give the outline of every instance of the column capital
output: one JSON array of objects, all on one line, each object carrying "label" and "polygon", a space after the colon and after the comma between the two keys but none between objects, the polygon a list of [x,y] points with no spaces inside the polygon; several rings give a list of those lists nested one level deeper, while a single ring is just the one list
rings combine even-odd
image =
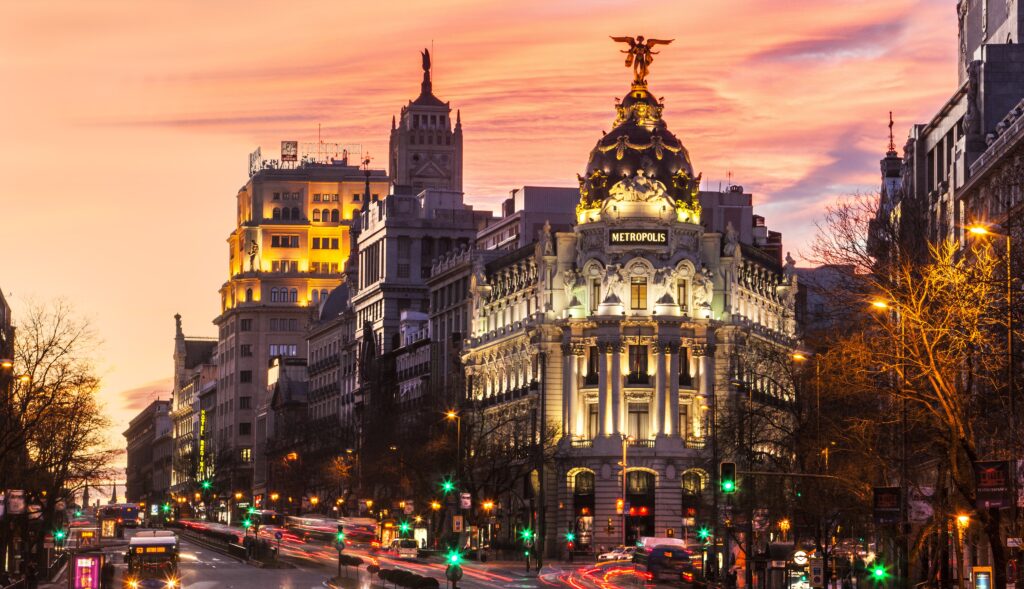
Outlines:
[{"label": "column capital", "polygon": [[599,340],[598,343],[599,350],[604,353],[621,353],[624,351],[624,347],[620,339],[613,339],[611,340]]},{"label": "column capital", "polygon": [[715,348],[714,344],[704,343],[696,343],[692,345],[693,354],[696,356],[711,356],[714,354]]},{"label": "column capital", "polygon": [[656,351],[660,353],[669,354],[678,352],[680,345],[679,339],[658,339],[655,345]]}]

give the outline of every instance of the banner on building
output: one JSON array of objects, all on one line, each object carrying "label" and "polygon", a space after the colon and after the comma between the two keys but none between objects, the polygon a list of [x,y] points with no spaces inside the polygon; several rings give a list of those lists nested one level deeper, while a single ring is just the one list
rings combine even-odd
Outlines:
[{"label": "banner on building", "polygon": [[875,487],[873,490],[873,510],[874,520],[876,524],[896,524],[900,522],[901,500],[901,489],[898,487]]},{"label": "banner on building", "polygon": [[297,141],[281,141],[281,162],[296,162],[298,158],[298,153],[299,145]]},{"label": "banner on building", "polygon": [[1011,463],[1007,461],[980,461],[975,463],[976,487],[976,500],[978,509],[1001,508],[1011,507],[1012,503],[1012,482]]},{"label": "banner on building", "polygon": [[262,166],[262,161],[261,150],[258,146],[257,149],[249,154],[249,177],[253,176],[258,172],[259,172]]},{"label": "banner on building", "polygon": [[25,513],[26,508],[25,493],[23,490],[10,490],[7,492],[6,509],[6,513],[10,515],[19,515]]}]

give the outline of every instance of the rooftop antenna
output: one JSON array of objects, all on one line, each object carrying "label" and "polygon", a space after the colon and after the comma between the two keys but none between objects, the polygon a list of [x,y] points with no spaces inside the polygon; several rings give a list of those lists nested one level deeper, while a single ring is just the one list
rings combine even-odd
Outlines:
[{"label": "rooftop antenna", "polygon": [[371,173],[370,168],[370,163],[373,159],[368,150],[363,155],[363,159],[361,163],[365,179],[365,189],[362,207],[363,210],[368,210],[371,197],[370,180]]},{"label": "rooftop antenna", "polygon": [[889,131],[889,139],[888,152],[894,154],[896,153],[893,131],[894,124],[892,111],[889,111],[889,121],[888,125]]},{"label": "rooftop antenna", "polygon": [[727,170],[727,187],[731,187],[733,185],[732,180],[732,173],[730,169],[728,172]]}]

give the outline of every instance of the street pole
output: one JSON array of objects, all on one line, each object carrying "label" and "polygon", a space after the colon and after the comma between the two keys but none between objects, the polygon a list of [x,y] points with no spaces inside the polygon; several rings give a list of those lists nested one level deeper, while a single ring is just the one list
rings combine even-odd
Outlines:
[{"label": "street pole", "polygon": [[622,498],[623,504],[621,522],[621,531],[622,545],[626,546],[626,526],[627,516],[626,495],[627,485],[626,481],[627,473],[627,460],[628,440],[627,436],[623,433],[622,444]]},{"label": "street pole", "polygon": [[1019,442],[1018,438],[1015,394],[1014,339],[1013,303],[1012,276],[1012,243],[1010,231],[1004,227],[1006,246],[1006,285],[1007,311],[1007,376],[1011,434],[1012,438],[1011,449],[1011,456],[1014,474],[1013,478],[1012,521],[1011,528],[1012,532],[1016,537],[1018,526],[1018,509],[1016,463],[1018,456]]}]

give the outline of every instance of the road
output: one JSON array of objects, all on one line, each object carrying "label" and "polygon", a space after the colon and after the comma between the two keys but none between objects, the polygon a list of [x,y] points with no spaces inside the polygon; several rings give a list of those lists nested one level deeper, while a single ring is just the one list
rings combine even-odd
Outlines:
[{"label": "road", "polygon": [[[332,547],[321,542],[303,540],[293,535],[283,535],[281,545],[281,557],[295,568],[279,569],[258,568],[221,553],[196,544],[184,538],[180,538],[180,567],[182,586],[189,589],[265,589],[278,588],[291,589],[324,588],[326,580],[337,573],[337,554]],[[466,561],[463,566],[464,576],[458,585],[460,589],[480,589],[569,587],[580,589],[636,588],[645,586],[633,572],[631,565],[613,563],[598,565],[592,563],[574,564],[558,562],[545,565],[539,575],[535,570],[528,573],[523,562],[487,562]],[[445,587],[445,564],[438,559],[398,559],[385,554],[370,554],[364,547],[349,547],[346,552],[383,568],[401,568],[423,576],[436,578]],[[107,549],[118,570],[116,587],[120,588],[125,566],[121,557],[126,546]],[[351,579],[360,574],[361,587],[370,587],[370,579],[365,566],[347,571]],[[374,579],[373,587],[381,587],[380,580]],[[273,537],[273,529],[266,531]]]}]

